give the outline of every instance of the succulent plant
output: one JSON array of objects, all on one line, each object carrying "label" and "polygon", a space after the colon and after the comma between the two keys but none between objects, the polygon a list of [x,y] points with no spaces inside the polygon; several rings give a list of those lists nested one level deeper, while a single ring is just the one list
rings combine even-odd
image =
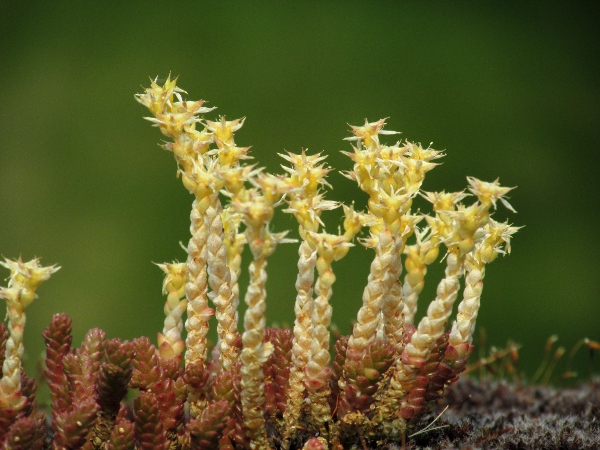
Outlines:
[{"label": "succulent plant", "polygon": [[[468,177],[468,192],[426,192],[421,189],[426,173],[436,167],[442,152],[408,141],[386,144],[380,139],[397,133],[385,129],[384,119],[352,128],[351,170],[344,172],[369,198],[366,212],[325,199],[326,177],[330,170],[321,154],[289,153],[280,156],[289,164],[282,175],[273,175],[246,163],[249,147],[239,147],[233,138],[245,120],[208,120],[202,116],[212,110],[201,101],[185,100],[183,92],[170,77],[162,84],[152,80],[150,87],[135,97],[153,115],[149,119],[169,140],[163,148],[173,153],[183,185],[194,197],[186,262],[159,264],[164,273],[165,321],[155,345],[145,336],[130,342],[107,338],[101,329],[90,330],[79,348],[72,348],[71,321],[65,314],[56,315],[44,333],[46,345],[46,375],[51,397],[50,420],[35,408],[35,384],[21,369],[25,308],[36,298],[35,289],[59,268],[41,266],[37,259],[28,262],[8,260],[0,263],[11,271],[8,285],[0,291],[7,304],[8,329],[0,324],[0,360],[3,364],[0,385],[0,441],[5,448],[102,449],[190,449],[349,448],[356,442],[398,442],[447,390],[463,370],[473,347],[472,342],[486,268],[499,254],[509,253],[511,236],[519,229],[491,219],[491,212],[499,201],[512,211],[505,197],[512,188]],[[299,252],[294,329],[266,328],[267,261],[278,245],[297,241],[270,228],[275,209],[281,205],[298,221]],[[375,252],[352,334],[337,338],[331,355],[331,299],[336,278],[333,263],[347,256],[364,227],[370,232],[358,242]],[[413,323],[428,266],[437,260],[444,253],[445,272],[421,322]],[[247,244],[251,253],[250,280],[243,299],[246,304],[242,333],[238,332],[240,292],[241,254]],[[320,215],[341,206],[344,212],[343,232],[327,233]],[[433,205],[431,215],[412,212],[413,199],[420,194]],[[213,314],[217,322],[218,342],[209,355],[207,334]],[[465,285],[455,321],[448,325],[459,295],[461,278]],[[476,198],[469,205],[462,202],[469,196]]]}]

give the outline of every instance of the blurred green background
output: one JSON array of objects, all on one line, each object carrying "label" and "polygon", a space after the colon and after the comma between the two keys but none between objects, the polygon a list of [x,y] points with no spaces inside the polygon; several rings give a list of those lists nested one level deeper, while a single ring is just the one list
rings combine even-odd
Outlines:
[{"label": "blurred green background", "polygon": [[[442,165],[428,175],[423,187],[427,190],[461,190],[467,175],[519,187],[510,196],[518,215],[511,215],[501,205],[495,218],[525,226],[513,240],[513,254],[488,268],[478,326],[486,328],[489,343],[501,346],[510,338],[523,344],[521,367],[531,373],[541,359],[546,338],[555,333],[568,349],[583,337],[600,340],[598,213],[600,180],[597,155],[600,148],[599,7],[594,2],[559,6],[545,3],[311,2],[50,2],[34,6],[3,1],[0,7],[0,253],[7,257],[42,257],[43,264],[59,263],[63,269],[39,290],[40,298],[28,310],[25,343],[31,372],[43,348],[41,332],[57,311],[71,314],[76,345],[90,327],[102,327],[110,337],[156,336],[163,321],[162,272],[151,263],[186,259],[178,243],[188,241],[191,197],[176,178],[174,157],[158,148],[163,136],[141,117],[149,114],[132,96],[149,84],[148,77],[176,75],[192,99],[203,98],[227,118],[247,117],[246,125],[235,135],[238,145],[253,145],[252,155],[270,170],[280,172],[277,151],[325,151],[333,168],[347,170],[352,166],[339,150],[349,150],[348,125],[389,116],[388,129],[403,131],[402,137],[448,151]],[[338,278],[333,296],[334,322],[346,333],[360,305],[372,252],[358,247],[336,265]],[[268,322],[292,323],[297,246],[289,244],[279,249],[269,262]],[[365,198],[353,184],[335,172],[328,179],[334,187],[328,198],[365,205]],[[431,300],[441,270],[432,270],[424,300]],[[576,366],[584,373],[589,370],[590,357],[581,351]],[[330,232],[341,224],[339,214],[331,213],[326,219]],[[277,230],[297,228],[288,217],[278,218]]]}]

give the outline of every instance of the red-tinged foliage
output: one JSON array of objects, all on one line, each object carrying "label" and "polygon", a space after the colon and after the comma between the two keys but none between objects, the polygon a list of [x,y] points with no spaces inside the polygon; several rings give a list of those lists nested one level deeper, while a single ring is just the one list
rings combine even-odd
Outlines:
[{"label": "red-tinged foliage", "polygon": [[[71,333],[72,329],[71,324],[71,319],[65,314],[58,314],[53,316],[52,320],[50,324],[43,333],[46,349],[45,367],[44,374],[50,389],[51,403],[51,407],[53,411],[61,411],[70,407],[71,402],[69,385],[64,366],[64,359],[71,349],[72,338]],[[56,425],[52,427],[56,430]]]},{"label": "red-tinged foliage", "polygon": [[125,418],[119,418],[116,422],[114,427],[106,444],[106,450],[134,450],[135,446],[135,426],[131,421]]},{"label": "red-tinged foliage", "polygon": [[264,367],[265,379],[265,385],[266,413],[274,419],[281,419],[285,410],[287,401],[286,393],[289,377],[291,361],[293,330],[289,329],[266,328],[265,339],[273,344],[273,351]]},{"label": "red-tinged foliage", "polygon": [[27,376],[23,370],[21,373],[21,392],[23,396],[27,399],[24,407],[21,411],[24,415],[28,415],[32,414],[35,409],[35,401],[37,389],[37,385],[35,379]]},{"label": "red-tinged foliage", "polygon": [[2,322],[0,322],[0,368],[3,364],[5,359],[6,343],[8,339],[8,331],[5,324]]},{"label": "red-tinged foliage", "polygon": [[133,345],[128,341],[123,342],[119,339],[112,339],[105,342],[104,362],[100,365],[100,372],[98,378],[97,389],[98,401],[106,415],[114,417],[119,410],[121,402],[127,393],[132,373],[132,368],[131,363],[133,356]]},{"label": "red-tinged foliage", "polygon": [[[353,412],[359,412],[365,415],[369,414],[371,406],[375,400],[374,395],[378,388],[378,384],[384,374],[390,367],[394,360],[395,351],[392,345],[386,341],[374,340],[362,353],[347,349],[343,365],[343,375],[345,382],[345,387],[339,401],[339,410],[338,415],[341,419],[347,414]],[[341,361],[342,357],[337,358]]]},{"label": "red-tinged foliage", "polygon": [[154,346],[149,339],[145,337],[134,339],[133,343],[134,351],[134,357],[132,361],[134,369],[132,375],[130,386],[142,390],[147,389],[161,379],[163,373],[158,355]]},{"label": "red-tinged foliage", "polygon": [[0,409],[0,443],[3,442],[6,435],[9,431],[12,425],[17,419],[20,416],[19,411],[12,409]]},{"label": "red-tinged foliage", "polygon": [[190,363],[186,365],[183,377],[186,384],[189,388],[200,391],[204,388],[208,381],[210,376],[210,372],[203,363]]},{"label": "red-tinged foliage", "polygon": [[55,442],[60,445],[70,448],[78,448],[85,443],[86,437],[91,430],[96,419],[96,415],[100,409],[94,398],[75,399],[77,402],[73,405],[73,409],[58,412],[54,411],[55,416],[54,419],[57,427],[54,436]]},{"label": "red-tinged foliage", "polygon": [[[184,372],[180,365],[180,359],[176,358],[165,360],[159,356],[153,344],[146,338],[138,338],[133,341],[134,355],[132,362],[134,369],[132,375],[130,386],[138,389],[142,392],[152,392],[154,400],[157,404],[163,433],[172,437],[176,434],[176,430],[183,424],[184,416],[184,404],[187,398],[188,391],[184,377]],[[192,379],[196,375],[201,376],[201,370],[197,373],[188,374]]]},{"label": "red-tinged foliage", "polygon": [[[56,315],[44,333],[47,351],[45,372],[52,397],[52,433],[48,433],[46,421],[35,410],[35,382],[22,373],[22,392],[28,400],[20,411],[0,410],[0,448],[45,449],[49,445],[52,449],[161,450],[201,448],[225,450],[250,449],[250,443],[244,426],[241,402],[241,361],[223,372],[216,351],[212,360],[201,364],[189,363],[184,370],[181,358],[163,359],[149,339],[140,338],[130,342],[105,338],[104,332],[95,328],[88,333],[79,349],[71,349],[71,320],[65,315]],[[358,428],[371,418],[371,408],[378,395],[385,395],[386,374],[397,356],[391,344],[377,339],[360,354],[347,351],[348,337],[341,336],[335,344],[333,365],[324,371],[325,382],[331,387],[332,424],[342,424],[340,440],[345,444],[359,442],[361,446],[373,444],[371,435]],[[435,345],[426,361],[418,361],[420,371],[400,404],[399,415],[414,424],[446,390],[464,368],[473,346],[449,347],[445,334]],[[267,329],[265,339],[273,345],[273,352],[265,363],[265,417],[271,442],[276,446],[281,445],[284,433],[283,412],[286,408],[293,335],[291,330]],[[292,442],[292,448],[324,448],[324,441],[311,436],[310,419],[304,415],[298,425],[299,432]],[[186,417],[184,411],[185,402],[195,403],[194,417]],[[132,404],[125,400],[130,388],[140,390]],[[406,326],[403,344],[410,340],[414,327]],[[0,346],[7,337],[4,328],[0,326]]]},{"label": "red-tinged foliage", "polygon": [[226,429],[223,434],[229,437],[231,441],[244,448],[248,445],[248,439],[246,435],[246,431],[242,424],[241,391],[241,362],[237,362],[227,371],[213,374],[209,380],[210,384],[209,391],[210,393],[209,398],[214,401],[225,400],[230,404],[232,420],[228,423]]},{"label": "red-tinged foliage", "polygon": [[336,341],[334,345],[334,354],[333,371],[334,379],[336,383],[341,378],[346,359],[347,347],[350,336],[340,336]]},{"label": "red-tinged foliage", "polygon": [[191,449],[206,449],[217,448],[219,442],[222,436],[222,432],[231,416],[232,410],[227,400],[211,401],[197,418],[193,419],[187,424],[186,428],[190,435]]},{"label": "red-tinged foliage", "polygon": [[236,363],[230,369],[210,378],[211,385],[210,394],[210,398],[214,400],[226,400],[234,410],[239,403],[239,395],[241,383],[241,375],[240,371],[241,367],[241,362]]},{"label": "red-tinged foliage", "polygon": [[4,440],[5,446],[4,448],[12,450],[41,450],[45,448],[46,433],[45,418],[43,414],[38,413],[28,417],[24,416],[16,420],[11,427]]},{"label": "red-tinged foliage", "polygon": [[222,437],[219,442],[219,450],[233,448],[248,448],[249,442],[245,429],[239,419],[233,418],[227,421],[222,433]]},{"label": "red-tinged foliage", "polygon": [[403,419],[408,420],[419,416],[424,412],[426,397],[434,398],[437,390],[446,388],[443,381],[441,387],[438,379],[432,383],[432,380],[437,372],[442,373],[445,369],[441,363],[448,346],[448,333],[444,333],[434,344],[428,359],[418,372],[409,391],[402,400],[400,408],[400,414]]},{"label": "red-tinged foliage", "polygon": [[98,387],[97,392],[98,398],[98,402],[101,408],[109,414],[116,415],[120,407],[120,402],[125,396],[128,390],[128,383],[131,377],[131,370],[127,371],[111,363],[103,363],[100,369],[100,373],[98,379]]},{"label": "red-tinged foliage", "polygon": [[65,357],[65,368],[68,373],[69,382],[72,389],[72,396],[79,399],[88,398],[92,398],[96,399],[96,387],[97,381],[100,371],[101,362],[104,351],[104,344],[106,335],[104,331],[95,327],[86,334],[80,348]]},{"label": "red-tinged foliage", "polygon": [[138,447],[144,450],[167,450],[169,442],[161,421],[160,408],[155,394],[151,392],[142,391],[134,401],[135,436],[135,440]]},{"label": "red-tinged foliage", "polygon": [[[173,431],[178,427],[183,424],[184,415],[185,387],[183,380],[179,379],[175,381],[168,379],[164,379],[154,384],[151,389],[155,395],[159,408],[160,417],[163,427],[166,432]],[[182,394],[182,387],[183,389],[183,397]]]},{"label": "red-tinged foliage", "polygon": [[182,365],[182,361],[181,354],[175,357],[167,360],[158,355],[163,373],[165,377],[175,380],[176,379],[183,376],[184,369]]}]

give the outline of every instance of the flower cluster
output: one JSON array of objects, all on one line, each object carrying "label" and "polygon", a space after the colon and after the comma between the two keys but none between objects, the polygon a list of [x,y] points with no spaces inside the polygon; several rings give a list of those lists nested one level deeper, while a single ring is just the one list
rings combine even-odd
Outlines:
[{"label": "flower cluster", "polygon": [[[169,140],[163,147],[174,155],[183,185],[194,197],[186,262],[159,265],[164,272],[165,322],[155,347],[146,337],[127,342],[108,340],[100,329],[90,330],[79,349],[71,349],[70,318],[57,314],[44,334],[47,350],[45,371],[52,397],[52,448],[136,449],[239,448],[264,449],[275,448],[340,449],[358,442],[396,442],[463,371],[471,350],[486,266],[501,253],[510,253],[510,238],[519,229],[492,219],[490,214],[499,201],[512,211],[505,195],[512,189],[468,177],[468,192],[425,192],[421,187],[427,172],[433,169],[443,153],[408,141],[385,144],[380,138],[397,133],[384,129],[385,120],[352,127],[352,151],[346,153],[354,167],[345,173],[369,198],[366,212],[324,198],[330,170],[321,154],[289,153],[280,156],[288,163],[283,174],[273,175],[246,163],[249,148],[237,146],[234,136],[245,120],[208,120],[202,116],[212,110],[201,101],[184,100],[184,93],[170,77],[162,85],[155,81],[136,99],[152,113],[149,119]],[[44,448],[49,444],[44,416],[35,412],[33,382],[20,371],[25,307],[33,300],[35,288],[58,268],[41,268],[37,262],[6,261],[3,265],[12,270],[8,286],[0,291],[9,309],[9,328],[0,330],[3,369],[0,392],[0,441],[8,448]],[[294,329],[266,328],[267,260],[279,244],[297,241],[270,227],[277,206],[297,219],[299,240]],[[345,257],[364,228],[369,233],[357,241],[375,252],[355,323],[350,336],[339,336],[331,349],[331,299],[336,278],[332,263]],[[441,257],[446,271],[422,320],[413,322],[428,267]],[[239,327],[241,255],[247,245],[252,256],[249,281],[243,300],[247,305],[241,333]],[[321,218],[323,212],[341,207],[344,212],[343,232],[327,233]],[[412,211],[412,204],[418,194],[433,204],[431,215]],[[212,316],[216,317],[218,340],[210,358],[207,334]],[[464,286],[455,320],[448,326],[463,280]],[[129,389],[139,392],[132,403],[124,400]],[[463,203],[471,195],[475,201]]]}]

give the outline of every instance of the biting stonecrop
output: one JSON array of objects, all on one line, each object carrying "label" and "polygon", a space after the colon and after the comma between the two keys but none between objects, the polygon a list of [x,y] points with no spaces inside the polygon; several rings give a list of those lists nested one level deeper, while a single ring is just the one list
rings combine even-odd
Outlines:
[{"label": "biting stonecrop", "polygon": [[[158,265],[166,273],[162,291],[166,294],[164,327],[155,347],[146,337],[129,342],[106,338],[101,329],[90,330],[79,349],[71,349],[71,320],[64,314],[56,315],[43,335],[47,345],[45,372],[51,392],[51,424],[34,408],[35,384],[21,370],[25,308],[34,300],[36,287],[59,268],[40,266],[38,259],[28,262],[6,260],[1,264],[11,271],[8,286],[0,290],[8,310],[8,330],[0,325],[2,376],[0,383],[0,440],[6,448],[162,449],[188,448],[315,449],[348,449],[357,443],[397,443],[416,420],[440,397],[464,369],[470,353],[486,267],[501,253],[510,253],[510,239],[518,228],[491,219],[491,210],[500,201],[512,212],[505,195],[512,189],[468,177],[468,192],[425,192],[420,187],[442,152],[407,141],[388,145],[379,138],[397,133],[384,129],[385,120],[352,127],[351,170],[342,173],[369,196],[366,212],[324,198],[328,168],[321,154],[280,154],[288,164],[283,175],[273,175],[246,163],[249,148],[237,146],[233,138],[245,119],[209,121],[201,116],[211,111],[202,101],[189,101],[170,77],[162,85],[155,81],[135,98],[153,114],[149,119],[169,140],[163,147],[174,154],[183,185],[194,196],[187,262]],[[290,330],[265,327],[267,260],[279,244],[289,242],[285,232],[274,232],[270,225],[276,207],[281,205],[298,220],[300,238],[294,327]],[[339,337],[331,349],[332,286],[336,280],[332,264],[347,255],[357,234],[366,226],[370,234],[358,242],[375,252],[352,334]],[[445,273],[423,319],[413,323],[427,268],[443,254]],[[251,253],[243,332],[238,332],[240,257],[247,244]],[[325,231],[321,213],[342,206],[344,211],[343,232],[332,234]],[[212,315],[217,321],[218,342],[209,359],[207,334]],[[412,202],[420,194],[433,205],[431,215],[412,211]],[[447,328],[463,277],[465,285],[454,322]],[[129,388],[140,391],[131,404],[124,401]],[[476,199],[468,205],[462,202],[469,195]]]}]

